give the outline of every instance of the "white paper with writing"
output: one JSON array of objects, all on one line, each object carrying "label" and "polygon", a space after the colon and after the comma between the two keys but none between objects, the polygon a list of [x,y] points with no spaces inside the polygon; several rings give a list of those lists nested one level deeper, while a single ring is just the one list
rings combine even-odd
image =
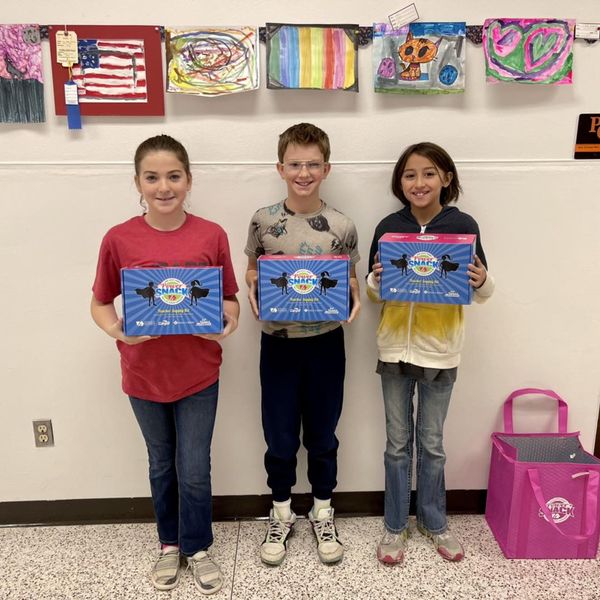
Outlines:
[{"label": "white paper with writing", "polygon": [[420,18],[416,8],[414,2],[400,10],[388,16],[390,23],[394,29],[399,29],[405,25]]},{"label": "white paper with writing", "polygon": [[60,30],[56,32],[56,43],[57,61],[64,66],[68,67],[78,63],[78,55],[77,34],[73,31]]}]

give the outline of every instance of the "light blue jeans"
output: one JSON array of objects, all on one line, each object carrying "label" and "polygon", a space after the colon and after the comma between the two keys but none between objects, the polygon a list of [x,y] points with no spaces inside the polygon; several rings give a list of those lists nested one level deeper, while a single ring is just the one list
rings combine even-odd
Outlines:
[{"label": "light blue jeans", "polygon": [[[453,386],[452,382],[438,382],[387,373],[381,374],[386,420],[387,443],[384,456],[385,480],[384,522],[387,530],[394,533],[399,533],[408,527],[412,477],[413,446],[416,440],[417,462],[417,522],[432,533],[442,533],[447,529],[444,469],[446,458],[443,447],[443,429]],[[418,393],[417,418],[415,430],[413,399],[416,386]]]}]

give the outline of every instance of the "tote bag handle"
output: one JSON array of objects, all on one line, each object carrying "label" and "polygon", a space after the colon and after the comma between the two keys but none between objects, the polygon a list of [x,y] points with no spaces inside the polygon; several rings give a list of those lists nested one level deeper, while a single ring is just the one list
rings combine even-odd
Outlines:
[{"label": "tote bag handle", "polygon": [[554,391],[535,388],[524,388],[516,390],[509,395],[504,404],[504,433],[513,433],[513,413],[512,415],[513,400],[520,396],[531,394],[540,394],[557,400],[558,404],[558,429],[559,433],[567,433],[567,429],[568,407],[566,402],[557,394]]},{"label": "tote bag handle", "polygon": [[563,536],[571,540],[581,542],[588,540],[595,533],[597,522],[597,509],[599,485],[600,478],[599,473],[595,471],[584,472],[580,474],[589,476],[588,487],[585,502],[585,510],[587,522],[584,535],[568,534],[564,533],[556,524],[546,504],[543,497],[538,469],[530,468],[528,471],[529,481],[538,505],[550,525]]}]

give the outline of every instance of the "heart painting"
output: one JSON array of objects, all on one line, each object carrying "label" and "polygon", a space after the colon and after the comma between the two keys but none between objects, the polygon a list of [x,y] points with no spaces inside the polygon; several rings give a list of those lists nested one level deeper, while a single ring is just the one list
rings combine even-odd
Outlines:
[{"label": "heart painting", "polygon": [[572,84],[572,50],[575,20],[543,19],[489,19],[484,22],[483,33],[483,44],[486,61],[486,74],[488,83],[496,83],[502,81],[535,84]]}]

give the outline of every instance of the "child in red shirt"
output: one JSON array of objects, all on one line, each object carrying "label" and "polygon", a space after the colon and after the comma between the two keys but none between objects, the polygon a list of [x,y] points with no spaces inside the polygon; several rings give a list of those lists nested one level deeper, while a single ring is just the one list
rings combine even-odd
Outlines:
[{"label": "child in red shirt", "polygon": [[[152,572],[152,582],[157,589],[167,590],[177,586],[181,570],[181,556],[185,557],[193,572],[196,585],[203,594],[210,594],[220,590],[224,576],[206,551],[213,542],[212,527],[210,465],[210,448],[216,412],[221,348],[218,341],[232,333],[238,327],[239,305],[235,295],[238,290],[231,261],[227,236],[219,225],[187,213],[183,204],[193,182],[187,152],[179,142],[164,134],[145,140],[138,148],[135,157],[135,181],[145,213],[110,229],[102,240],[91,304],[92,316],[97,325],[116,340],[121,357],[123,391],[128,395],[148,449],[151,488],[161,552]],[[120,294],[120,268],[164,266],[222,266],[225,325],[223,334],[151,336],[125,336],[113,302]]]}]

